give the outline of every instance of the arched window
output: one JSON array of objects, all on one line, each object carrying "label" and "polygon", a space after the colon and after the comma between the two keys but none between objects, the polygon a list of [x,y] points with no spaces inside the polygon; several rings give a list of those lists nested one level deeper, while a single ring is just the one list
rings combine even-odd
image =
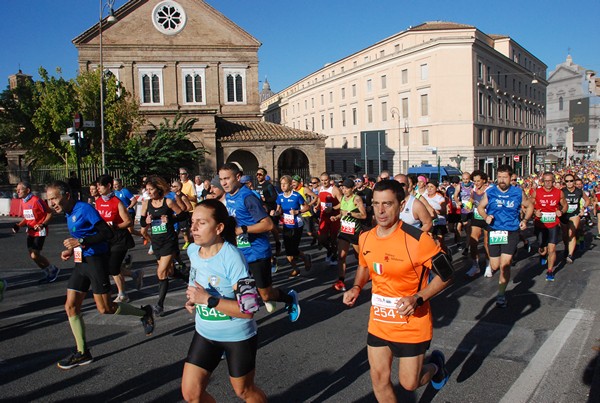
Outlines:
[{"label": "arched window", "polygon": [[563,97],[561,97],[563,96],[559,97],[559,110],[562,111],[564,107]]},{"label": "arched window", "polygon": [[224,68],[225,78],[225,99],[227,103],[246,103],[246,85],[245,81],[246,77],[246,70],[243,68],[230,68]]}]

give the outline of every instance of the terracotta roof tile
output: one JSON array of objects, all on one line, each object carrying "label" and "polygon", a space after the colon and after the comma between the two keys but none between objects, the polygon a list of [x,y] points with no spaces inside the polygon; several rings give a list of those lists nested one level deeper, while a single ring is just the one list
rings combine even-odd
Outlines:
[{"label": "terracotta roof tile", "polygon": [[217,136],[221,142],[263,141],[300,140],[322,140],[327,137],[311,131],[296,129],[274,123],[259,121],[231,121],[224,119],[217,119]]},{"label": "terracotta roof tile", "polygon": [[429,21],[411,28],[410,27],[409,31],[418,31],[437,30],[456,29],[475,28],[474,26],[470,25],[444,21]]}]

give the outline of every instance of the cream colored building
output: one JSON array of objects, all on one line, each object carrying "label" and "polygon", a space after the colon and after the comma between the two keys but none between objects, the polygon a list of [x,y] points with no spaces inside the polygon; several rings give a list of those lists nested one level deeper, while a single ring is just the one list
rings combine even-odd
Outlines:
[{"label": "cream colored building", "polygon": [[[96,24],[73,40],[77,50],[80,70],[97,69],[100,65],[100,53],[102,49],[102,64],[140,103],[140,111],[149,123],[159,124],[165,118],[172,119],[176,114],[198,119],[189,140],[197,147],[205,147],[208,151],[205,165],[198,170],[209,173],[225,162],[237,162],[250,174],[261,165],[276,177],[285,173],[293,173],[301,169],[317,173],[324,169],[324,136],[303,130],[285,130],[260,121],[258,75],[258,50],[261,43],[203,0],[131,0],[115,11],[116,22],[110,24],[104,19],[100,36],[100,25]],[[151,130],[153,126],[148,125],[143,129]]]},{"label": "cream colored building", "polygon": [[[545,139],[546,65],[508,36],[485,34],[473,26],[447,22],[427,22],[399,33],[326,66],[261,102],[264,120],[304,130],[312,130],[328,136],[326,143],[326,170],[346,174],[353,173],[354,163],[366,168],[367,172],[376,175],[380,169],[389,169],[395,172],[406,172],[408,167],[425,163],[436,165],[436,153],[442,165],[459,165],[463,170],[484,169],[491,174],[499,163],[515,164],[515,156],[519,156],[522,167],[516,166],[524,174],[535,168],[536,155],[544,153]],[[373,139],[368,147],[360,147],[365,138]]]}]

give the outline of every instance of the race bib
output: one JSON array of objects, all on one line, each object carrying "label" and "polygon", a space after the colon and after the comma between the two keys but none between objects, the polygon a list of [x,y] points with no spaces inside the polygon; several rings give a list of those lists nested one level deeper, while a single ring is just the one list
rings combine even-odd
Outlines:
[{"label": "race bib", "polygon": [[340,232],[343,233],[347,234],[354,235],[356,228],[356,222],[354,221],[349,221],[345,219],[345,217],[341,219],[341,225]]},{"label": "race bib", "polygon": [[489,245],[504,245],[508,244],[508,231],[501,231],[497,230],[499,231],[490,231],[489,236]]},{"label": "race bib", "polygon": [[23,217],[27,220],[35,220],[35,217],[32,209],[24,209],[23,212]]},{"label": "race bib", "polygon": [[239,235],[238,235],[236,239],[237,241],[237,247],[241,249],[244,248],[249,248],[251,245],[249,238],[247,233],[243,233]]},{"label": "race bib", "polygon": [[74,261],[76,263],[81,263],[83,262],[83,258],[82,249],[81,247],[77,247],[73,249]]},{"label": "race bib", "polygon": [[161,219],[155,219],[157,220],[152,220],[151,227],[151,233],[154,235],[167,233],[167,227],[166,223],[163,223]]},{"label": "race bib", "polygon": [[202,320],[211,321],[220,321],[231,320],[231,317],[220,312],[214,308],[210,308],[206,305],[196,304],[196,311]]},{"label": "race bib", "polygon": [[568,208],[567,213],[572,213],[576,211],[578,207],[578,204],[568,204]]},{"label": "race bib", "polygon": [[393,324],[404,324],[408,323],[408,317],[399,314],[397,304],[400,298],[387,297],[373,293],[371,302],[373,307],[373,320]]},{"label": "race bib", "polygon": [[284,225],[295,225],[295,220],[294,215],[284,213],[283,216],[283,221]]},{"label": "race bib", "polygon": [[542,212],[542,217],[541,215],[540,221],[543,223],[552,223],[556,222],[556,212]]},{"label": "race bib", "polygon": [[321,202],[320,205],[322,210],[324,210],[328,208],[331,208],[332,207],[332,203]]}]

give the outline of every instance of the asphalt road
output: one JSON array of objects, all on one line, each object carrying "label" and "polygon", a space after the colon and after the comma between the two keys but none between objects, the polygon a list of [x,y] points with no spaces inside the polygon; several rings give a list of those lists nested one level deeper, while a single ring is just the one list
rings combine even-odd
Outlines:
[{"label": "asphalt road", "polygon": [[[503,310],[494,306],[498,278],[466,280],[463,275],[470,263],[456,253],[457,281],[432,301],[435,325],[432,348],[444,350],[452,374],[448,385],[437,393],[427,386],[414,393],[405,391],[394,381],[400,401],[473,402],[573,402],[600,401],[598,395],[589,396],[596,362],[595,346],[600,345],[600,322],[596,315],[600,301],[599,243],[588,234],[589,249],[578,255],[574,264],[561,268],[554,283],[547,283],[535,255],[520,251],[508,291],[509,307]],[[56,368],[56,362],[68,355],[75,345],[63,307],[71,264],[59,261],[62,240],[67,236],[64,219],[55,217],[43,253],[63,270],[54,284],[37,284],[40,272],[28,258],[24,233],[13,235],[9,229],[16,219],[0,217],[0,277],[8,281],[9,287],[0,306],[0,401],[23,402],[37,401],[134,402],[162,402],[181,401],[180,385],[183,362],[193,334],[193,318],[183,309],[185,284],[174,280],[166,301],[167,315],[157,319],[154,335],[146,338],[138,319],[98,315],[90,295],[83,303],[88,342],[95,360],[92,364],[66,371]],[[289,268],[283,265],[275,276],[275,285],[299,291],[302,313],[298,322],[290,323],[282,307],[270,315],[263,309],[256,315],[259,325],[259,345],[256,381],[272,402],[370,402],[375,400],[372,393],[365,345],[370,292],[367,285],[356,307],[349,309],[341,303],[341,294],[331,290],[337,272],[324,263],[324,253],[308,246],[308,239],[303,239],[303,249],[313,254],[313,270],[289,280]],[[139,242],[133,251],[134,267],[145,269],[144,289],[130,292],[133,304],[154,303],[158,297],[154,261]],[[220,402],[235,401],[224,361],[213,375],[209,391]],[[355,260],[350,258],[349,283],[354,274]]]}]

